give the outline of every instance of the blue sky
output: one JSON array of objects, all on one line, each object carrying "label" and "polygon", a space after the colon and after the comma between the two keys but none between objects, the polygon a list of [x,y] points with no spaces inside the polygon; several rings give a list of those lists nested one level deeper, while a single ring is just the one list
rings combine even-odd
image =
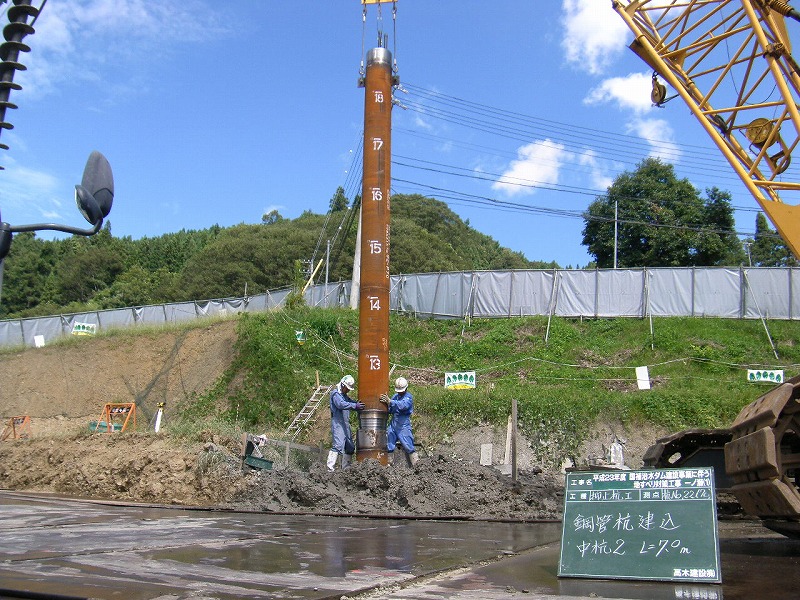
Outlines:
[{"label": "blue sky", "polygon": [[[338,185],[351,195],[359,190],[363,92],[357,85],[362,52],[377,45],[378,6],[369,6],[365,25],[359,0],[159,0],[48,0],[21,61],[29,68],[14,79],[24,87],[10,98],[20,109],[6,112],[15,129],[0,133],[9,150],[0,152],[0,209],[3,221],[16,225],[51,221],[86,227],[73,203],[73,190],[91,150],[103,151],[113,167],[116,196],[109,219],[114,236],[151,237],[180,230],[258,222],[273,208],[289,219],[307,210],[324,214]],[[399,0],[394,22],[390,3],[381,5],[382,28],[388,34],[402,86],[393,115],[393,193],[420,193],[441,199],[472,226],[532,260],[556,261],[562,266],[583,266],[592,260],[580,242],[584,221],[578,216],[622,171],[631,171],[646,156],[661,156],[701,191],[712,186],[732,192],[739,232],[753,233],[757,205],[678,99],[662,108],[650,106],[650,71],[626,48],[632,37],[607,0]]]}]

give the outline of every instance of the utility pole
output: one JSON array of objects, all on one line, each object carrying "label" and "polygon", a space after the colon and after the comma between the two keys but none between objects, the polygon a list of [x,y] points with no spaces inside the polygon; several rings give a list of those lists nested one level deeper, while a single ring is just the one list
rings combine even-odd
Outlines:
[{"label": "utility pole", "polygon": [[614,230],[614,247],[613,268],[617,270],[617,263],[618,241],[618,200],[615,199],[615,207]]},{"label": "utility pole", "polygon": [[354,253],[353,272],[351,281],[350,300],[350,308],[357,311],[359,307],[360,287],[361,253],[361,228],[362,224],[361,213],[362,208],[359,206],[358,222]]},{"label": "utility pole", "polygon": [[324,289],[325,301],[325,307],[328,308],[328,294],[329,272],[330,246],[330,239],[328,238],[326,248],[326,256],[325,279],[325,285]]}]

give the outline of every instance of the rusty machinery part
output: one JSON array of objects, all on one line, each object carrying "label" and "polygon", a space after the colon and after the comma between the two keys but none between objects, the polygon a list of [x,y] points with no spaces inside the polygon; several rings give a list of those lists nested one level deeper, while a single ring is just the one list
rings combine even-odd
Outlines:
[{"label": "rusty machinery part", "polygon": [[800,492],[798,474],[800,463],[800,376],[796,376],[766,393],[741,411],[732,425],[732,439],[725,447],[725,462],[728,473],[733,481],[732,491],[748,514],[760,517],[767,526],[786,534],[796,536],[800,531]]},{"label": "rusty machinery part", "polygon": [[[30,52],[30,47],[22,42],[25,37],[34,33],[33,23],[39,15],[41,9],[31,5],[31,0],[14,0],[7,12],[9,22],[3,29],[4,42],[0,46],[0,110],[0,129],[13,129],[13,125],[6,120],[6,110],[19,108],[10,101],[11,90],[22,90],[21,86],[13,81],[15,72],[26,70],[25,66],[19,62],[20,52]],[[9,146],[0,142],[0,149],[7,150]]]}]

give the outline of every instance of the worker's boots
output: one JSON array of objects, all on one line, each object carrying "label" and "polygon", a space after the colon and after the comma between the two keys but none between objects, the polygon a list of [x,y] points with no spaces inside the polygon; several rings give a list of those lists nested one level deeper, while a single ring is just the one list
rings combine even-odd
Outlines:
[{"label": "worker's boots", "polygon": [[338,452],[332,450],[328,452],[327,463],[327,467],[329,471],[334,471],[338,457]]},{"label": "worker's boots", "polygon": [[415,466],[419,459],[419,454],[415,451],[408,455],[411,466]]},{"label": "worker's boots", "polygon": [[342,469],[345,469],[349,467],[352,461],[352,455],[344,454],[342,454]]}]

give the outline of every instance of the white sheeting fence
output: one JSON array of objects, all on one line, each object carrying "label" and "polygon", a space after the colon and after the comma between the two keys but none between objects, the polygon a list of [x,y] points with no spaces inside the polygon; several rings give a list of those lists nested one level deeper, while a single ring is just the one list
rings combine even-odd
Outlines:
[{"label": "white sheeting fence", "polygon": [[[536,315],[571,317],[668,317],[673,316],[792,320],[800,318],[800,268],[722,268],[700,267],[599,270],[539,270],[481,271],[398,275],[391,278],[390,309],[424,318],[502,318]],[[99,331],[107,328],[165,324],[234,313],[267,311],[283,306],[290,289],[281,289],[249,297],[175,303],[32,318],[0,321],[0,346],[33,346],[72,334],[74,329]],[[304,294],[307,305],[322,307],[349,307],[351,283],[347,282],[311,285]]]}]

